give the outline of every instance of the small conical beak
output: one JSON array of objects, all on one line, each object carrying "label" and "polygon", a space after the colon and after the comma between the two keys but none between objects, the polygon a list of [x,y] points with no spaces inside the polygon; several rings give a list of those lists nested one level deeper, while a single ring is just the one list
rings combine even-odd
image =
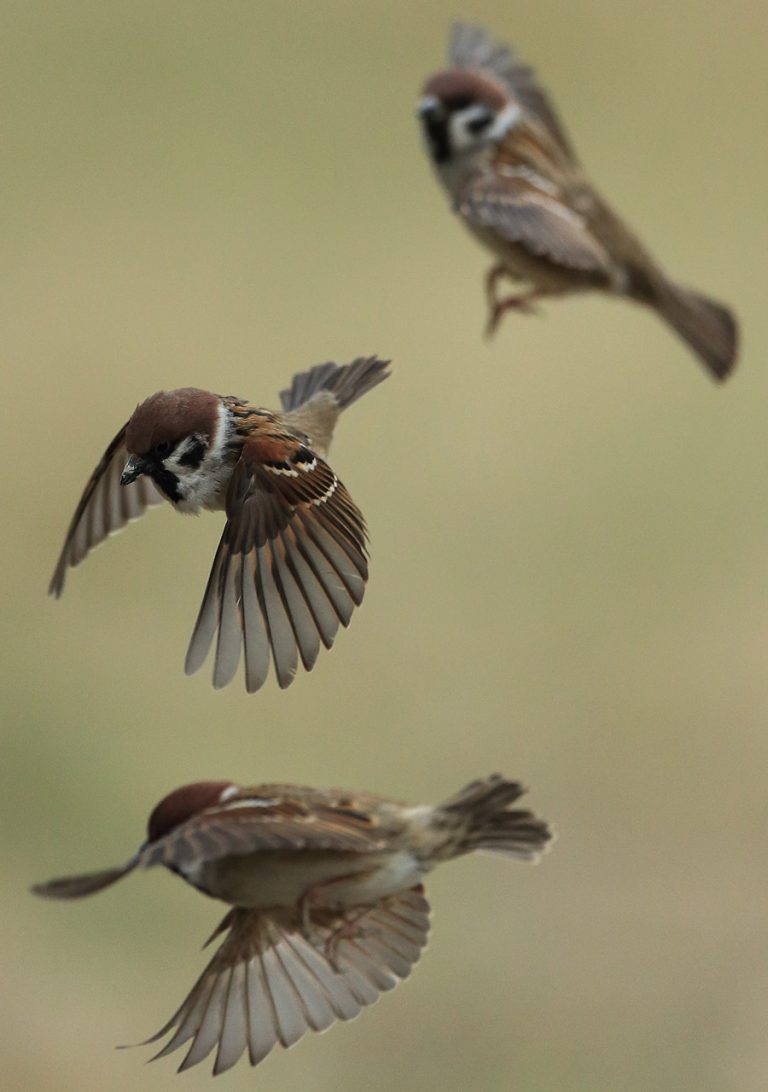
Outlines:
[{"label": "small conical beak", "polygon": [[129,485],[142,475],[146,473],[148,469],[148,465],[145,460],[140,457],[134,456],[130,456],[124,467],[119,483],[123,486]]}]

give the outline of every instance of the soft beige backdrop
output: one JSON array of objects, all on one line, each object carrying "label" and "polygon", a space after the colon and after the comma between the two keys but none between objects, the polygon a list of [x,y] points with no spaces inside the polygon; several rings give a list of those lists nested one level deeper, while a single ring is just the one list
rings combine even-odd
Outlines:
[{"label": "soft beige backdrop", "polygon": [[[434,938],[414,977],[354,1022],[219,1079],[227,1089],[449,1092],[762,1092],[768,1085],[768,506],[765,217],[766,9],[761,2],[475,2],[463,13],[492,26],[540,68],[592,173],[677,275],[735,304],[745,326],[743,362],[731,383],[718,390],[650,313],[597,298],[554,303],[538,318],[511,317],[491,346],[482,341],[484,256],[451,218],[422,153],[413,111],[422,76],[442,63],[447,26],[459,9],[447,0],[267,3],[209,0],[3,4],[2,8],[2,201],[3,509],[3,929],[8,945],[2,976],[3,1087],[88,1092],[210,1087],[206,1067],[176,1079],[172,1058],[144,1069],[145,1053],[112,1050],[156,1030],[203,967],[200,946],[221,912],[165,873],[140,875],[92,901],[72,906],[38,902],[26,893],[33,880],[121,861],[140,842],[148,808],[176,784],[205,777],[345,784],[428,802],[497,767],[532,785],[531,804],[558,826],[560,842],[537,870],[483,856],[447,867],[430,882]],[[342,420],[333,461],[370,520],[373,570],[365,605],[331,653],[287,692],[212,691],[207,671],[187,680],[181,663],[222,521],[156,511],[93,555],[56,604],[44,594],[67,521],[93,462],[136,403],[157,388],[194,384],[273,403],[280,385],[312,362],[376,351],[395,360],[395,375]]]}]

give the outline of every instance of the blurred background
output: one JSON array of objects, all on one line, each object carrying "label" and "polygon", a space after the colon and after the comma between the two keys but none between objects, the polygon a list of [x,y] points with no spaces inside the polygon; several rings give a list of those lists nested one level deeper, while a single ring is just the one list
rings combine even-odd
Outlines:
[{"label": "blurred background", "polygon": [[[164,872],[143,874],[84,904],[44,904],[26,893],[30,882],[123,861],[142,839],[149,808],[172,787],[201,778],[350,785],[414,801],[438,801],[473,777],[499,769],[531,785],[530,805],[556,825],[560,841],[537,869],[478,855],[445,868],[428,884],[435,917],[431,946],[411,979],[354,1022],[272,1055],[254,1075],[245,1062],[218,1081],[229,1089],[504,1090],[527,1092],[675,1089],[754,1092],[768,1087],[768,479],[766,475],[765,116],[768,98],[765,3],[483,2],[252,3],[193,0],[45,3],[2,4],[2,268],[4,526],[2,540],[3,756],[4,1082],[7,1089],[156,1090],[175,1087],[174,1057],[143,1069],[146,1052],[111,1049],[153,1033],[176,1007],[208,958],[199,951],[221,911]],[[312,362],[376,352],[394,359],[394,377],[343,417],[332,461],[369,519],[373,571],[365,603],[334,649],[287,691],[212,690],[207,669],[186,679],[181,664],[223,520],[153,511],[71,573],[62,602],[44,596],[68,520],[93,464],[138,401],[157,389],[193,384],[275,405],[277,390]],[[483,341],[485,255],[453,219],[422,151],[413,108],[424,76],[443,64],[447,28],[456,15],[486,24],[537,67],[595,180],[676,277],[734,305],[744,326],[742,363],[729,383],[717,389],[679,341],[642,309],[597,297],[551,302],[539,317],[510,316],[491,345]],[[185,1088],[209,1087],[207,1065],[185,1075]]]}]

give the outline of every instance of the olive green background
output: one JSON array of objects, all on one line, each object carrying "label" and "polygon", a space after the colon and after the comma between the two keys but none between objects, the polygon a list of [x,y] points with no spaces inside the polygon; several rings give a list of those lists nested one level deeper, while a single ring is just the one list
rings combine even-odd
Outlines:
[{"label": "olive green background", "polygon": [[[207,1065],[176,1079],[173,1058],[143,1068],[147,1051],[115,1052],[112,1046],[148,1036],[171,1014],[204,965],[200,947],[222,912],[167,873],[145,873],[82,905],[43,903],[26,894],[31,881],[120,862],[140,843],[149,808],[172,787],[203,777],[350,785],[416,801],[438,801],[472,777],[500,769],[531,785],[530,805],[557,825],[559,842],[537,869],[487,856],[459,861],[432,877],[433,941],[411,979],[354,1022],[272,1055],[255,1074],[243,1063],[218,1082],[231,1090],[566,1092],[758,1092],[768,1085],[768,524],[765,227],[766,6],[761,2],[477,2],[462,10],[443,0],[271,4],[215,1],[24,3],[2,5],[2,396],[3,900],[3,1086],[13,1090],[207,1089]],[[77,496],[106,443],[140,400],[160,387],[197,385],[270,403],[293,372],[320,360],[374,352],[394,358],[394,375],[341,420],[332,460],[370,522],[372,573],[365,605],[311,674],[247,697],[241,682],[214,693],[207,670],[187,680],[181,663],[223,521],[153,511],[71,573],[62,602],[45,599],[45,588]],[[649,312],[596,297],[550,303],[538,318],[511,316],[491,345],[482,340],[484,255],[453,219],[422,152],[413,109],[423,76],[442,64],[447,25],[458,13],[490,25],[538,67],[594,177],[676,276],[734,304],[745,326],[742,364],[720,389]]]}]

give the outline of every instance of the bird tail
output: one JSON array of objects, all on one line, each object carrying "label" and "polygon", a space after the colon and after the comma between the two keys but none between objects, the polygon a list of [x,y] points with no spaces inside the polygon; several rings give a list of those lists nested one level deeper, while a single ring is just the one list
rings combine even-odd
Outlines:
[{"label": "bird tail", "polygon": [[332,394],[339,409],[344,409],[387,378],[389,362],[374,357],[358,358],[347,365],[340,365],[330,362],[318,365],[294,376],[290,387],[279,393],[284,413],[299,409],[323,390]]},{"label": "bird tail", "polygon": [[721,381],[725,379],[734,367],[738,345],[738,335],[736,322],[732,313],[719,303],[664,278],[654,283],[650,301],[661,316],[690,347],[702,361],[715,379]]},{"label": "bird tail", "polygon": [[498,773],[485,778],[474,781],[443,803],[439,811],[464,819],[465,832],[458,845],[459,854],[481,849],[524,860],[536,860],[552,839],[552,833],[546,822],[537,818],[531,811],[509,807],[527,791],[519,782],[509,781]]}]

